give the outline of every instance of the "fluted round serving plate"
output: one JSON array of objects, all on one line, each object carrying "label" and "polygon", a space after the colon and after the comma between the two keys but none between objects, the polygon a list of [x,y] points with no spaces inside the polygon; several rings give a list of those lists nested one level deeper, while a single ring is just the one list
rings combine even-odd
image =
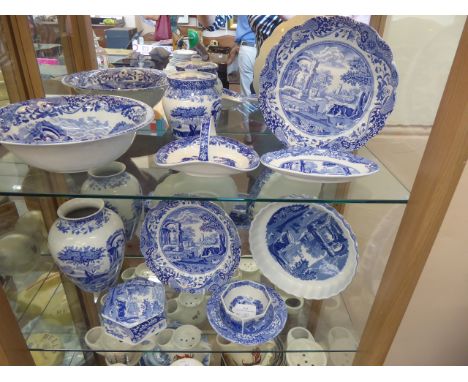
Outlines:
[{"label": "fluted round serving plate", "polygon": [[154,117],[154,110],[145,103],[124,97],[101,95],[76,95],[74,96],[62,96],[37,99],[8,105],[0,109],[0,143],[6,148],[29,165],[52,172],[69,173],[85,171],[116,159],[126,152],[132,143],[137,130],[150,124]]},{"label": "fluted round serving plate", "polygon": [[351,227],[339,213],[331,207],[323,204],[303,203],[271,203],[262,209],[254,218],[249,233],[250,249],[254,260],[264,275],[279,288],[292,295],[309,299],[325,299],[336,295],[343,291],[351,282],[356,272],[358,260],[358,252],[357,241]]},{"label": "fluted round serving plate", "polygon": [[73,88],[78,94],[96,94],[113,95],[127,97],[144,102],[153,107],[160,102],[164,95],[167,85],[167,81],[166,74],[162,71],[156,69],[144,68],[111,68],[79,72],[67,75],[62,78],[62,83],[66,86]]},{"label": "fluted round serving plate", "polygon": [[260,160],[258,154],[251,148],[232,138],[220,136],[211,136],[209,139],[208,154],[208,160],[199,160],[200,144],[200,138],[198,137],[181,139],[171,142],[160,149],[155,156],[155,163],[157,167],[164,168],[168,168],[194,176],[213,177],[231,175],[254,170],[259,166]]},{"label": "fluted round serving plate", "polygon": [[379,171],[379,166],[374,162],[369,159],[348,153],[344,152],[336,152],[328,150],[297,146],[265,154],[261,158],[261,164],[292,179],[309,182],[336,183],[349,182],[358,178],[371,175]]},{"label": "fluted round serving plate", "polygon": [[269,52],[265,66],[260,75],[259,106],[263,114],[266,124],[278,138],[288,146],[303,146],[329,149],[335,151],[352,151],[362,146],[382,129],[394,106],[398,75],[390,48],[374,29],[365,24],[343,16],[313,17],[302,24],[289,29]]}]

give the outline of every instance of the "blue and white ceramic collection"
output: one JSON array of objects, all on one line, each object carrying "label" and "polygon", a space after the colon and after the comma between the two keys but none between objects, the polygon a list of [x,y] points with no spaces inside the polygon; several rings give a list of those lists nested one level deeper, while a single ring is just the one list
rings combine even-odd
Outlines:
[{"label": "blue and white ceramic collection", "polygon": [[105,208],[104,201],[100,199],[83,199],[77,198],[64,203],[59,208],[57,212],[59,217],[52,226],[49,233],[48,242],[50,253],[59,268],[73,283],[86,292],[101,292],[106,290],[117,281],[124,257],[125,239],[124,226],[119,216],[110,209]]},{"label": "blue and white ceramic collection", "polygon": [[141,230],[140,241],[141,251],[149,268],[155,273],[161,282],[179,291],[186,291],[192,293],[212,292],[228,281],[234,273],[239,264],[240,256],[240,239],[235,225],[223,209],[211,202],[197,201],[173,200],[169,201],[161,201],[147,213]]},{"label": "blue and white ceramic collection", "polygon": [[156,105],[162,98],[167,87],[167,81],[166,74],[160,70],[145,68],[112,68],[110,69],[104,69],[87,71],[74,73],[64,76],[62,80],[63,84],[74,89],[78,94],[97,94],[121,96],[131,98],[145,103],[152,107]]},{"label": "blue and white ceramic collection", "polygon": [[345,152],[338,152],[322,149],[317,149],[299,146],[296,146],[285,149],[265,154],[261,157],[262,164],[276,172],[280,173],[288,177],[299,180],[326,183],[331,183],[348,182],[361,177],[371,175],[379,171],[379,166],[371,160]]},{"label": "blue and white ceramic collection", "polygon": [[151,107],[144,103],[127,98],[102,95],[78,95],[35,99],[6,106],[0,109],[0,143],[7,149],[32,166],[54,172],[82,172],[112,161],[124,154],[133,141],[137,130],[150,124],[154,117],[154,113]]},{"label": "blue and white ceramic collection", "polygon": [[287,317],[287,308],[282,298],[274,289],[249,280],[243,280],[230,283],[215,291],[208,302],[207,308],[208,320],[215,331],[222,337],[237,344],[246,345],[256,345],[265,343],[275,338],[283,330]]},{"label": "blue and white ceramic collection", "polygon": [[272,282],[287,293],[309,299],[323,299],[331,297],[343,291],[352,280],[356,271],[358,257],[357,240],[349,225],[336,210],[326,205],[296,202],[298,203],[271,203],[262,209],[256,216],[252,223],[249,233],[250,249],[254,260],[265,276]]},{"label": "blue and white ceramic collection", "polygon": [[[131,174],[125,171],[127,166],[120,162],[112,162],[110,163],[88,171],[88,177],[82,185],[81,189],[81,193],[85,195],[93,195],[134,196],[142,194],[140,185],[137,179]],[[121,218],[124,224],[125,229],[126,239],[130,240],[133,236],[135,230],[140,218],[142,210],[142,199],[116,198],[104,199],[106,207],[117,213]]]},{"label": "blue and white ceramic collection", "polygon": [[199,135],[201,127],[203,121],[212,117],[216,121],[219,115],[221,108],[221,101],[219,93],[214,89],[217,81],[217,76],[213,74],[195,71],[183,71],[167,74],[169,86],[162,101],[164,112],[175,137],[178,138],[185,138]]},{"label": "blue and white ceramic collection", "polygon": [[393,110],[398,77],[390,48],[378,35],[376,31],[367,25],[346,17],[335,16],[333,17],[315,17],[287,31],[278,44],[271,49],[260,77],[260,87],[259,104],[266,123],[278,138],[289,146],[297,145],[330,149],[334,151],[352,151],[362,146],[382,129],[389,114]]},{"label": "blue and white ceramic collection", "polygon": [[203,122],[200,137],[186,138],[174,141],[167,144],[158,151],[155,156],[155,163],[157,167],[168,168],[194,176],[213,177],[225,176],[254,170],[259,166],[260,160],[257,153],[251,148],[234,139],[227,137],[215,136],[211,136],[209,132],[209,126],[214,124],[213,120]]},{"label": "blue and white ceramic collection", "polygon": [[155,283],[147,279],[138,277],[117,285],[110,289],[102,307],[101,312],[102,321],[107,333],[126,343],[137,344],[143,341],[147,338],[166,328],[165,303],[165,291],[163,285],[159,283]]}]

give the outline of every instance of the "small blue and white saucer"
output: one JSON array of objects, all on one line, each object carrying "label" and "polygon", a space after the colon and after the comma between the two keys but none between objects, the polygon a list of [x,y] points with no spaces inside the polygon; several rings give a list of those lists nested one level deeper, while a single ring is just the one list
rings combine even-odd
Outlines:
[{"label": "small blue and white saucer", "polygon": [[281,297],[274,289],[249,280],[242,280],[227,284],[213,293],[207,304],[207,316],[212,327],[220,336],[232,342],[243,345],[259,345],[274,339],[284,328],[287,318],[287,309],[285,303]]}]

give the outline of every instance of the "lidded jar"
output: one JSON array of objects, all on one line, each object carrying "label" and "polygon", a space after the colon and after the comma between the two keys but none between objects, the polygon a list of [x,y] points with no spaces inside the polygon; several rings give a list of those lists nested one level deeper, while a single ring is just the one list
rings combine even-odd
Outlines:
[{"label": "lidded jar", "polygon": [[121,218],[113,211],[105,207],[103,199],[92,199],[76,198],[62,204],[57,210],[58,218],[53,224],[49,232],[48,243],[50,252],[55,262],[59,268],[73,283],[86,292],[101,292],[108,289],[117,281],[124,257],[125,239],[124,227]]},{"label": "lidded jar", "polygon": [[211,73],[207,73],[196,71],[181,71],[168,74],[168,88],[162,101],[165,114],[173,133],[176,138],[185,138],[199,135],[203,121],[212,117],[216,122],[221,110],[221,99],[219,94],[215,88],[217,81],[217,76]]}]

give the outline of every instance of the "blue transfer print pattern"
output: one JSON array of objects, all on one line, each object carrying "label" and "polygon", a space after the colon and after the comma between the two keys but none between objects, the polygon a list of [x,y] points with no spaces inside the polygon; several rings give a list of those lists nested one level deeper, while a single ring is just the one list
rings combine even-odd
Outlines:
[{"label": "blue transfer print pattern", "polygon": [[[178,78],[173,75],[168,77],[169,87],[165,94],[165,98],[179,101],[190,101],[191,105],[186,106],[182,103],[170,111],[170,115],[169,122],[175,136],[178,138],[190,137],[199,135],[202,123],[206,119],[210,119],[211,115],[216,121],[221,111],[221,100],[219,94],[215,91],[216,80],[216,76],[206,73],[194,74],[193,80],[189,80],[185,77]],[[193,103],[200,105],[193,107]],[[206,77],[210,79],[202,79]]]},{"label": "blue transfer print pattern", "polygon": [[165,73],[156,69],[138,68],[113,68],[111,69],[86,71],[75,73],[65,76],[62,80],[62,84],[75,88],[86,90],[135,90],[161,88],[167,86],[167,79]]},{"label": "blue transfer print pattern", "polygon": [[161,201],[146,214],[140,237],[140,248],[148,266],[164,284],[168,285],[179,291],[183,290],[192,293],[211,292],[227,282],[232,276],[240,261],[240,240],[235,225],[221,208],[211,202],[185,201]]},{"label": "blue transfer print pattern", "polygon": [[273,214],[267,223],[266,230],[266,241],[271,255],[283,269],[297,279],[306,280],[326,280],[339,274],[347,262],[349,250],[349,243],[345,233],[332,215],[322,210],[305,205],[292,205],[281,208]]},{"label": "blue transfer print pattern", "polygon": [[58,230],[63,233],[73,235],[82,235],[91,233],[96,230],[103,227],[104,224],[108,223],[110,217],[110,213],[105,208],[100,211],[92,215],[85,218],[75,219],[59,219],[57,226]]},{"label": "blue transfer print pattern", "polygon": [[[315,149],[304,147],[292,147],[287,149],[277,151],[264,154],[261,158],[262,163],[273,168],[278,167],[282,169],[287,169],[296,172],[305,174],[326,175],[335,175],[348,176],[360,174],[370,174],[378,171],[379,167],[376,163],[366,158],[343,152],[335,152],[328,150]],[[352,166],[355,165],[363,165],[363,169],[358,169]],[[314,158],[303,158],[299,159],[296,157],[303,157],[314,156]],[[337,160],[346,162],[347,165],[337,162]],[[277,163],[272,163],[279,160],[284,160]]]},{"label": "blue transfer print pattern", "polygon": [[262,318],[256,321],[252,321],[245,325],[243,333],[240,324],[235,322],[229,317],[225,311],[221,300],[223,295],[232,284],[243,283],[255,285],[256,284],[246,280],[238,282],[230,283],[216,290],[208,301],[207,306],[207,315],[210,324],[217,333],[222,337],[232,342],[244,345],[258,345],[269,341],[275,338],[283,329],[286,323],[287,317],[287,310],[286,305],[280,295],[273,288],[265,287],[271,302],[266,315]]},{"label": "blue transfer print pattern", "polygon": [[164,287],[161,285],[142,278],[136,278],[111,288],[103,306],[101,312],[104,324],[108,333],[122,340],[137,343],[142,341],[151,334],[164,328],[166,324],[164,309],[165,300]]},{"label": "blue transfer print pattern", "polygon": [[290,29],[270,52],[260,76],[260,88],[259,105],[266,123],[281,141],[291,146],[298,145],[325,148],[335,151],[349,151],[359,148],[382,129],[388,116],[393,109],[398,76],[390,49],[371,27],[346,17],[315,17],[296,27]]},{"label": "blue transfer print pattern", "polygon": [[92,141],[130,133],[149,124],[154,116],[154,112],[147,104],[127,98],[101,95],[78,95],[76,96],[65,96],[31,100],[6,106],[0,109],[0,142],[37,145],[44,144],[56,144]]},{"label": "blue transfer print pattern", "polygon": [[[232,138],[220,136],[210,136],[209,141],[209,152],[213,153],[212,149],[216,147],[222,148],[226,152],[233,150],[235,154],[230,158],[222,157],[210,154],[209,159],[210,162],[216,163],[239,169],[248,171],[253,170],[258,167],[260,160],[257,153],[251,148],[243,144]],[[198,147],[199,145],[199,137],[190,138],[173,141],[159,149],[155,156],[155,163],[163,165],[174,164],[171,160],[172,155],[191,146]],[[187,157],[180,158],[180,162],[186,162],[199,161],[199,156],[197,155]],[[242,164],[235,160],[235,155],[237,154],[247,160],[247,164]]]},{"label": "blue transfer print pattern", "polygon": [[125,241],[123,230],[118,230],[111,235],[107,242],[106,248],[89,246],[80,247],[74,246],[65,246],[57,255],[57,262],[61,270],[65,274],[84,290],[90,292],[98,292],[106,289],[112,285],[117,279],[123,259],[123,252]]}]

